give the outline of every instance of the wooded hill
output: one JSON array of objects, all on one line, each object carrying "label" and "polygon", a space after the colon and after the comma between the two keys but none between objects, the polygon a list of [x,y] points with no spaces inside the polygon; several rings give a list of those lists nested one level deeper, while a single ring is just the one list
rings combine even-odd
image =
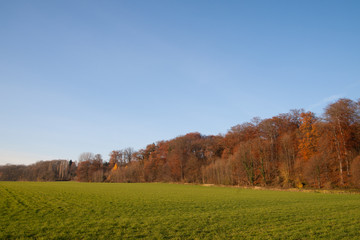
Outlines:
[{"label": "wooded hill", "polygon": [[[20,166],[8,165],[0,167],[0,180],[38,180],[42,181],[65,180],[75,180],[89,182],[174,182],[203,183],[233,185],[251,185],[285,187],[339,188],[360,187],[360,99],[356,101],[343,98],[329,105],[325,109],[323,116],[317,117],[314,113],[301,110],[295,110],[266,119],[255,118],[251,121],[232,127],[225,135],[211,136],[205,136],[198,133],[191,133],[168,140],[163,140],[149,145],[144,149],[135,152],[132,148],[111,151],[109,162],[104,162],[100,154],[83,153],[77,163],[66,162],[60,170],[60,164],[55,162],[41,162],[49,165],[46,169],[34,171],[36,164],[29,166]],[[56,172],[49,175],[44,177],[44,172]],[[21,167],[21,173],[17,172]]]}]

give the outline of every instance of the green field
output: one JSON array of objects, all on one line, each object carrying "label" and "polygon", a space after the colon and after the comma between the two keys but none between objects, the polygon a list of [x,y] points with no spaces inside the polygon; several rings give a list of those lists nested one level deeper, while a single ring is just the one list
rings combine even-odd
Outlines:
[{"label": "green field", "polygon": [[155,184],[119,184],[97,183],[59,182],[44,183],[34,182],[0,182],[0,239],[132,239],[136,238],[163,239],[316,239],[320,238],[331,239],[360,239],[360,194],[333,194],[256,190],[235,188],[153,183]]}]

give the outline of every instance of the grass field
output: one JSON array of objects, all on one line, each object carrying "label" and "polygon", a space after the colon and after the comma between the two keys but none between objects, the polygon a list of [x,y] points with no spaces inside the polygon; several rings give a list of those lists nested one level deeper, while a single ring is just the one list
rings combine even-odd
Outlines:
[{"label": "grass field", "polygon": [[96,183],[58,182],[45,183],[33,182],[0,182],[0,239],[124,239],[144,238],[155,239],[293,239],[360,239],[360,194],[329,194],[258,190],[234,188],[154,183],[155,184],[118,184]]}]

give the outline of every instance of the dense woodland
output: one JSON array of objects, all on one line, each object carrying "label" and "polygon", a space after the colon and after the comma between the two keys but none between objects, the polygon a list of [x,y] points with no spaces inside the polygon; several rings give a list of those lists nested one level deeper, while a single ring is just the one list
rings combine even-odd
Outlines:
[{"label": "dense woodland", "polygon": [[75,180],[86,182],[167,182],[200,183],[231,185],[270,186],[276,187],[347,188],[360,188],[360,99],[356,101],[344,98],[327,106],[322,117],[317,117],[314,113],[301,110],[295,110],[266,119],[255,118],[249,122],[234,126],[225,135],[205,136],[198,133],[191,133],[168,140],[150,144],[144,149],[135,152],[132,148],[111,151],[109,162],[104,162],[100,154],[85,153],[81,154],[77,162],[64,160],[42,161],[29,166],[17,165],[10,165],[0,166],[0,180],[51,181]]}]

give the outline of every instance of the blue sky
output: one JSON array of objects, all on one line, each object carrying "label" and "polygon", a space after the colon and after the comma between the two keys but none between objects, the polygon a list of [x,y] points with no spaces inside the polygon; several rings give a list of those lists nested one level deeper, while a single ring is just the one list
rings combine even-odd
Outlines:
[{"label": "blue sky", "polygon": [[143,148],[150,143],[196,131],[205,134],[225,134],[230,127],[250,120],[256,116],[266,118],[295,109],[302,108],[321,114],[325,106],[341,97],[356,99],[360,98],[360,1],[221,1],[152,1],[148,0],[108,1],[0,1],[0,164],[11,163],[32,163],[39,160],[60,159],[76,159],[83,152],[101,153],[106,161],[110,151],[127,147]]}]

